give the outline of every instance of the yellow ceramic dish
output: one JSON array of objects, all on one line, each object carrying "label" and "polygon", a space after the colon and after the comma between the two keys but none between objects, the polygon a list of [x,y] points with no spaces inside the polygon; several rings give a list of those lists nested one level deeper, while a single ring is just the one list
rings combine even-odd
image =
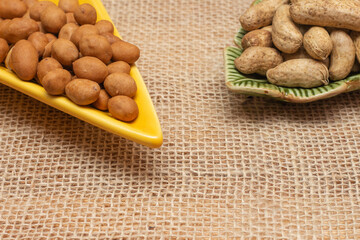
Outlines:
[{"label": "yellow ceramic dish", "polygon": [[[103,112],[91,107],[82,107],[75,104],[67,98],[62,96],[58,97],[54,97],[47,94],[43,87],[35,83],[22,81],[13,73],[4,67],[0,67],[0,83],[4,84],[25,94],[69,114],[100,128],[138,143],[144,145],[154,148],[162,146],[163,138],[159,121],[150,97],[139,71],[134,64],[131,69],[131,75],[136,81],[138,88],[137,94],[134,98],[139,107],[139,116],[134,122],[128,123],[119,121],[114,118],[107,112]],[[79,3],[88,3],[96,8],[98,15],[98,20],[105,19],[111,21],[109,16],[101,1],[99,0],[79,0]],[[115,28],[115,35],[120,37],[118,32]],[[51,0],[56,4],[59,0]]]}]

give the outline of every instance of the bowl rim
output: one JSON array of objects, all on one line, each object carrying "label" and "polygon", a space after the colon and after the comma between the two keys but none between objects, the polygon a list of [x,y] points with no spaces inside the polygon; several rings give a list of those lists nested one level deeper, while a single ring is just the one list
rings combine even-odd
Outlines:
[{"label": "bowl rim", "polygon": [[236,47],[229,46],[225,48],[224,52],[225,74],[225,79],[226,85],[232,92],[255,96],[269,97],[281,101],[297,103],[306,103],[333,97],[342,93],[354,91],[360,89],[360,74],[354,74],[350,75],[345,79],[336,82],[332,82],[328,85],[315,88],[311,88],[307,89],[303,88],[293,88],[277,86],[268,82],[266,78],[262,78],[257,75],[246,75],[239,72],[235,67],[234,60],[242,54],[243,50],[241,46],[241,41],[243,37],[247,32],[241,27],[236,34],[234,40]]}]

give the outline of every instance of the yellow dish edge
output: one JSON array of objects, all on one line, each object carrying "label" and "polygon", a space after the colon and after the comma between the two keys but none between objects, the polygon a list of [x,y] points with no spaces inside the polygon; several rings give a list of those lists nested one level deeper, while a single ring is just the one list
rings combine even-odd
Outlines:
[{"label": "yellow dish edge", "polygon": [[[119,121],[112,117],[109,113],[101,111],[91,107],[83,107],[77,105],[64,96],[49,96],[43,87],[33,82],[28,82],[20,80],[16,75],[4,67],[0,67],[0,82],[12,88],[55,108],[71,115],[102,129],[138,143],[153,148],[157,148],[161,146],[163,142],[163,135],[157,115],[151,99],[141,75],[137,67],[134,64],[131,68],[131,75],[136,81],[138,88],[138,92],[134,99],[137,103],[139,107],[139,116],[134,122],[128,123]],[[79,3],[89,3],[96,8],[98,15],[98,20],[105,19],[112,22],[105,8],[100,0],[80,0]],[[120,36],[115,26],[115,36]],[[53,0],[54,4],[58,2]]]}]

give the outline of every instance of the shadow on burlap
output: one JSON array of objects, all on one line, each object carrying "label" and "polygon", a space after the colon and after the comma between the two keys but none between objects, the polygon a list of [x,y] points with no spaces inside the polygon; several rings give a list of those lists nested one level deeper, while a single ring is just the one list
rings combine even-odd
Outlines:
[{"label": "shadow on burlap", "polygon": [[360,167],[359,160],[360,128],[360,94],[356,92],[309,104],[296,105],[258,98],[248,98],[228,92],[224,84],[223,49],[226,45],[232,45],[232,39],[239,26],[237,19],[251,1],[177,0],[160,1],[134,0],[104,1],[105,6],[125,39],[140,46],[142,50],[142,57],[138,64],[153,100],[163,128],[165,140],[162,149],[152,150],[108,133],[52,108],[4,86],[0,86],[0,239],[34,239],[67,238],[71,239],[168,238],[320,239],[360,239]]}]

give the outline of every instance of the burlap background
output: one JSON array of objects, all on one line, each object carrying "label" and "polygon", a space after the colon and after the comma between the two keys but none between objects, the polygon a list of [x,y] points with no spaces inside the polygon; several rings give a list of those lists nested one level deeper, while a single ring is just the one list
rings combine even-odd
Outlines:
[{"label": "burlap background", "polygon": [[232,44],[232,39],[239,26],[237,19],[249,4],[251,0],[104,0],[105,5],[124,38],[140,46],[142,50],[142,57],[138,64],[151,94],[163,128],[165,140],[162,148],[154,150],[141,146],[101,130],[4,86],[0,87],[0,239],[44,239],[57,238],[80,239],[161,238],[282,239],[360,239],[360,167],[359,160],[360,128],[360,93],[352,93],[311,104],[296,105],[255,98],[248,99],[228,92],[224,84],[223,47]]}]

